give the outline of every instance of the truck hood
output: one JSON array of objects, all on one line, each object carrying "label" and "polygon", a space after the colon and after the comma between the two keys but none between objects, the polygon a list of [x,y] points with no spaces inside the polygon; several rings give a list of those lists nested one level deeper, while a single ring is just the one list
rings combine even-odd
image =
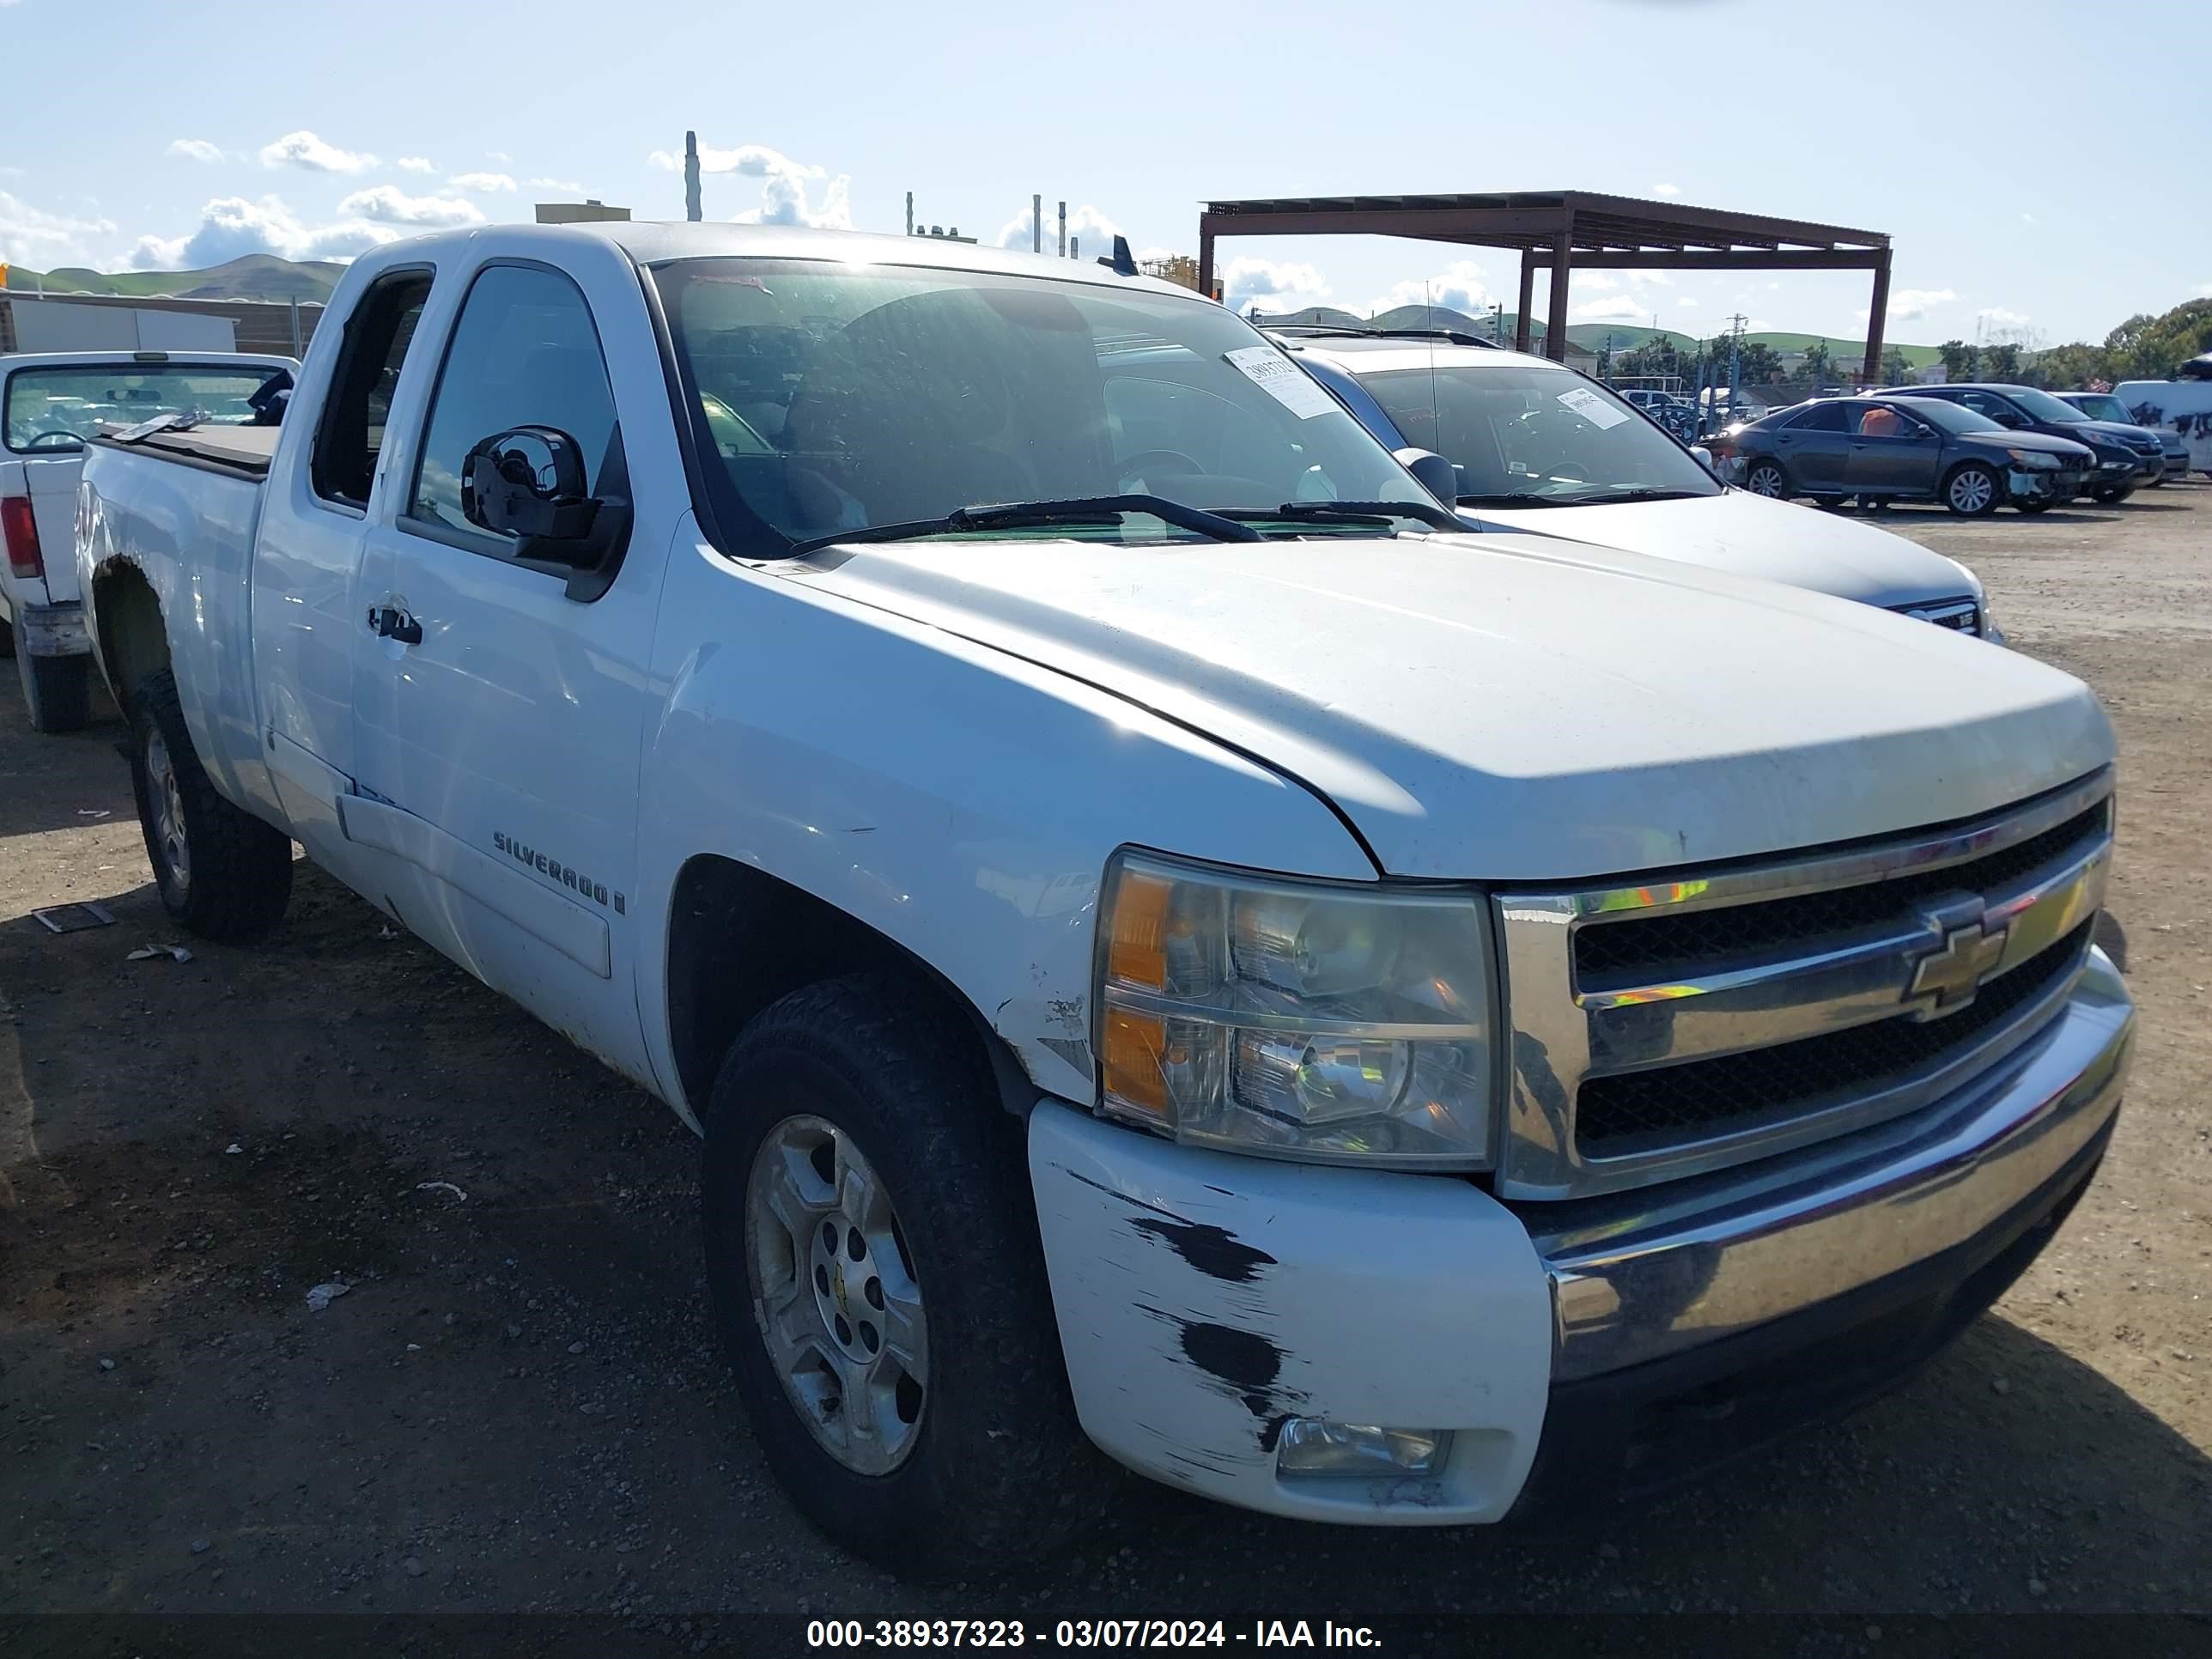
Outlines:
[{"label": "truck hood", "polygon": [[1884,608],[1981,594],[1981,585],[1960,565],[1902,537],[1836,514],[1730,489],[1709,497],[1644,502],[1508,509],[1483,507],[1461,510],[1487,525],[1615,548],[1779,582]]},{"label": "truck hood", "polygon": [[1595,876],[1797,848],[1974,816],[2083,775],[2112,757],[2110,726],[2086,686],[2027,657],[1867,606],[1579,544],[1507,534],[1138,546],[1064,541],[946,541],[848,545],[769,570],[1000,649],[1099,686],[1272,764],[1334,801],[1390,875],[1511,881]]}]

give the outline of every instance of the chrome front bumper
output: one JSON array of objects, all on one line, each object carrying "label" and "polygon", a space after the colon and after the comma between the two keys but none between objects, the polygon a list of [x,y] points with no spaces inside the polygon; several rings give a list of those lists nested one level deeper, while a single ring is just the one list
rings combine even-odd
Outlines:
[{"label": "chrome front bumper", "polygon": [[2106,1133],[2118,1107],[2133,1030],[2133,1003],[2110,959],[2093,948],[2061,1012],[2037,1036],[1944,1103],[1863,1133],[1736,1170],[1594,1200],[1517,1206],[1552,1283],[1555,1318],[1554,1385],[1663,1359],[1834,1300],[1976,1239],[2063,1171]]}]

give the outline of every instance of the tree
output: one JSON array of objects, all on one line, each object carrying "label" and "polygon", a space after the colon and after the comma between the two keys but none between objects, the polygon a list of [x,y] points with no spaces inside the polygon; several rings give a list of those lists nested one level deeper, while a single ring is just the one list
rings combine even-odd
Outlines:
[{"label": "tree", "polygon": [[1944,367],[1946,380],[1953,382],[1972,380],[1979,377],[1981,354],[1978,348],[1955,338],[1943,343],[1938,349]]},{"label": "tree", "polygon": [[1911,380],[1913,370],[1902,349],[1893,345],[1886,349],[1881,366],[1885,385],[1901,385]]},{"label": "tree", "polygon": [[1807,348],[1802,364],[1802,371],[1808,388],[1811,392],[1817,392],[1825,379],[1832,374],[1829,348],[1825,339],[1816,339]]},{"label": "tree", "polygon": [[[1740,384],[1754,386],[1778,383],[1783,378],[1779,356],[1773,348],[1765,343],[1745,340],[1739,348]],[[1721,353],[1724,370],[1727,359],[1724,346]]]},{"label": "tree", "polygon": [[2111,380],[2107,352],[2103,347],[2083,343],[2073,343],[2047,349],[2038,355],[2022,373],[2032,383],[2051,389],[2073,389],[2084,387],[2093,380]]},{"label": "tree", "polygon": [[2008,342],[1991,343],[1984,349],[1983,375],[1989,380],[2008,383],[2016,382],[2019,377],[2021,353],[2017,344]]},{"label": "tree", "polygon": [[2145,313],[2131,317],[2109,335],[2106,342],[2110,380],[2160,379],[2169,376],[2179,362],[2212,349],[2212,299],[2191,300],[2154,319]]}]

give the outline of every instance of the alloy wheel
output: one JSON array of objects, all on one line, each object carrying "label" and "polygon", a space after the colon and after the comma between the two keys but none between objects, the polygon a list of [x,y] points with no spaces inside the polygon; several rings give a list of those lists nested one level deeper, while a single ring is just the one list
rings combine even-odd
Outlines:
[{"label": "alloy wheel", "polygon": [[1950,506],[1963,514],[1978,514],[1990,504],[1994,492],[1993,483],[1988,475],[1978,470],[1970,469],[1961,472],[1954,478],[1949,489]]},{"label": "alloy wheel", "polygon": [[1783,475],[1779,467],[1766,463],[1753,468],[1746,477],[1746,488],[1753,494],[1771,499],[1779,497],[1783,493]]},{"label": "alloy wheel", "polygon": [[162,734],[157,729],[149,732],[144,751],[149,801],[154,817],[154,840],[159,848],[173,888],[179,895],[190,888],[191,862],[184,808],[176,769]]},{"label": "alloy wheel", "polygon": [[802,1115],[784,1119],[769,1133],[755,1157],[745,1197],[744,1231],[749,1280],[758,1329],[790,1402],[823,1449],[845,1468],[862,1475],[887,1475],[908,1458],[918,1438],[928,1386],[928,1333],[922,1297],[888,1189],[848,1135],[823,1118]]}]

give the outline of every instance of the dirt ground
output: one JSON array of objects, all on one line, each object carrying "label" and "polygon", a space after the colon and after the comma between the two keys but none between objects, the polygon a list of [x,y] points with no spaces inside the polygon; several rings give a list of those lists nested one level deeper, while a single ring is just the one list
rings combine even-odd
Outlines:
[{"label": "dirt ground", "polygon": [[[1480,1610],[1850,1612],[2212,1609],[2212,877],[2204,852],[2212,797],[2212,485],[2154,490],[2121,507],[1960,522],[1935,511],[1893,511],[1888,526],[1976,567],[2016,646],[2087,678],[2110,707],[2124,743],[2119,857],[2106,936],[2141,1000],[2142,1031],[2131,1092],[2101,1178],[2036,1268],[1925,1376],[1867,1413],[1582,1538],[1317,1528],[1139,1492],[1068,1558],[1006,1587],[917,1590],[851,1561],[807,1530],[770,1484],[702,1316],[691,1138],[676,1120],[304,865],[289,922],[268,946],[129,962],[136,946],[176,940],[150,885],[112,716],[75,738],[29,735],[11,672],[0,680],[0,1613],[581,1610],[659,1630],[763,1610],[866,1617],[1081,1608],[1100,1614]],[[30,919],[33,908],[82,899],[110,906],[115,926],[57,938]],[[305,1292],[335,1280],[350,1291],[317,1313]]]}]

